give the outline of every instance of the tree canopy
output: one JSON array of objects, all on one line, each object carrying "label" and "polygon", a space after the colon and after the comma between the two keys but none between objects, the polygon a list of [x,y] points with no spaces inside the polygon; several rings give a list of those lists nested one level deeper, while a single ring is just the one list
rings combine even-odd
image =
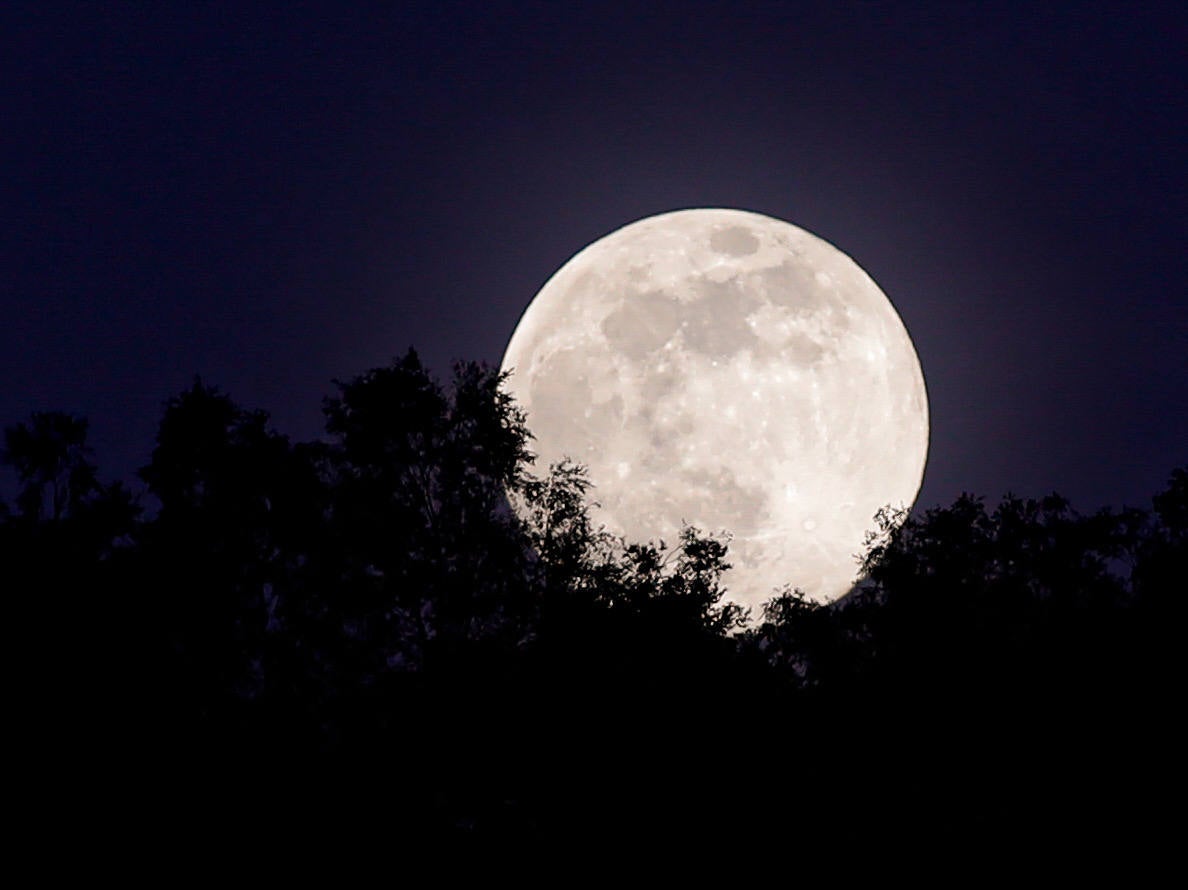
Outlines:
[{"label": "tree canopy", "polygon": [[325,400],[326,438],[296,444],[269,426],[269,416],[200,381],[166,403],[139,497],[122,484],[101,484],[80,417],[45,411],[6,429],[2,456],[20,485],[14,506],[0,510],[0,541],[28,724],[75,788],[109,781],[117,763],[122,792],[161,807],[181,799],[237,819],[235,801],[254,800],[270,820],[321,819],[381,796],[392,832],[442,839],[729,835],[810,843],[809,835],[860,824],[890,837],[916,830],[951,840],[998,836],[1004,831],[1091,833],[1142,824],[1141,782],[1161,782],[1174,707],[1188,530],[1188,470],[1176,469],[1149,509],[1078,513],[1061,496],[1007,497],[994,506],[973,495],[909,516],[885,512],[873,517],[863,584],[835,605],[813,605],[790,583],[750,617],[729,599],[722,585],[730,540],[687,526],[676,541],[621,541],[591,521],[591,485],[581,465],[533,466],[530,429],[493,368],[459,362],[443,386],[412,352],[344,382]]}]

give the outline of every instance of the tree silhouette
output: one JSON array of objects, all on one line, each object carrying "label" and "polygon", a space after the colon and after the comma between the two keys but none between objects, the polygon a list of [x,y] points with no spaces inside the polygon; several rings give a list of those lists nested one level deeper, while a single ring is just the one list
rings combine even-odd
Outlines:
[{"label": "tree silhouette", "polygon": [[714,838],[805,848],[855,819],[880,836],[990,847],[1015,836],[1092,838],[1144,829],[1142,788],[1159,787],[1173,758],[1188,525],[1188,470],[1176,469],[1152,508],[1078,514],[1062,497],[1005,498],[992,507],[973,495],[910,516],[885,510],[876,517],[864,565],[868,577],[852,595],[832,605],[813,604],[789,582],[749,621],[722,586],[730,537],[685,527],[676,541],[625,541],[596,526],[590,510],[596,490],[577,463],[534,468],[525,416],[504,392],[502,374],[478,363],[459,363],[443,386],[412,352],[343,382],[324,404],[327,438],[296,445],[269,426],[268,416],[199,381],[166,403],[151,458],[140,474],[155,509],[145,515],[126,487],[100,483],[81,417],[44,412],[6,430],[3,458],[20,484],[14,511],[0,510],[0,543],[18,668],[37,745],[72,765],[71,782],[111,773],[180,821],[207,807],[254,812],[276,831],[302,820],[328,833],[357,811],[352,827],[407,837],[528,839],[533,841]]},{"label": "tree silhouette", "polygon": [[74,512],[98,487],[86,440],[88,424],[85,419],[59,412],[35,412],[29,422],[10,427],[5,430],[5,446],[2,457],[4,462],[15,469],[22,487],[16,502],[22,516],[34,520],[58,521]]},{"label": "tree silhouette", "polygon": [[334,439],[323,455],[331,502],[327,531],[338,561],[337,606],[349,617],[354,637],[371,639],[380,658],[374,669],[419,667],[429,649],[441,649],[486,637],[519,634],[518,624],[528,608],[521,572],[524,550],[517,521],[506,506],[506,496],[524,485],[528,434],[523,417],[500,388],[501,375],[475,363],[458,363],[448,392],[434,381],[413,350],[390,365],[338,384],[339,395],[326,401],[327,430]]},{"label": "tree silhouette", "polygon": [[296,576],[316,537],[322,500],[312,462],[284,437],[268,429],[266,413],[240,408],[226,395],[196,379],[193,386],[166,404],[151,461],[139,474],[160,504],[156,517],[140,530],[140,609],[154,620],[142,630],[161,670],[161,703],[175,711],[182,733],[232,719],[244,703],[264,695],[285,662],[287,646],[282,638],[283,607],[300,593]]},{"label": "tree silhouette", "polygon": [[56,780],[77,780],[97,754],[78,741],[117,716],[111,704],[121,651],[112,643],[127,598],[123,581],[139,507],[124,485],[99,483],[86,441],[87,423],[82,418],[59,412],[37,412],[25,423],[6,428],[1,462],[15,470],[20,487],[14,514],[0,509],[0,557],[6,633],[6,663],[14,679],[6,710],[15,762],[27,764],[41,758],[55,764]]}]

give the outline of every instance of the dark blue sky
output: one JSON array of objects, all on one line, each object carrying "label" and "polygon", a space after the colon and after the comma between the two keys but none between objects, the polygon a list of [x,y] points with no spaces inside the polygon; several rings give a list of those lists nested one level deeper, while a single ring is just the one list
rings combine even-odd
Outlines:
[{"label": "dark blue sky", "polygon": [[362,372],[415,345],[440,373],[453,357],[498,360],[520,314],[539,286],[577,249],[631,220],[684,206],[717,205],[757,210],[802,225],[850,253],[890,295],[913,337],[929,387],[934,435],[921,504],[946,503],[962,490],[996,496],[1061,491],[1083,508],[1145,501],[1188,456],[1188,320],[1185,163],[1188,8],[1181,3],[480,3],[274,3],[40,3],[0,9],[0,310],[0,424],[12,424],[36,409],[68,409],[90,416],[97,456],[108,476],[125,475],[147,460],[162,402],[200,373],[248,406],[269,408],[279,429],[299,439],[317,436],[330,379]]}]

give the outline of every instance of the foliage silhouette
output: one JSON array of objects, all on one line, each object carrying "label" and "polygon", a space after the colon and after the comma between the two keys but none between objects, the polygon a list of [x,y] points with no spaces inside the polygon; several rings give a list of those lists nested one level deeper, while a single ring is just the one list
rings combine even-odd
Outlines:
[{"label": "foliage silhouette", "polygon": [[0,542],[15,626],[27,631],[15,653],[27,682],[23,702],[46,750],[59,750],[77,784],[119,774],[121,792],[184,821],[211,807],[230,820],[246,800],[273,831],[303,820],[324,832],[365,826],[340,816],[384,799],[383,830],[460,842],[485,837],[531,841],[703,837],[807,846],[856,820],[885,836],[988,845],[1018,835],[1079,837],[1145,831],[1143,787],[1157,787],[1171,758],[1188,528],[1188,471],[1176,469],[1151,509],[1077,513],[1062,497],[1006,498],[992,508],[973,495],[911,516],[884,510],[876,518],[863,566],[868,578],[843,602],[817,606],[792,586],[778,590],[751,621],[722,588],[730,540],[686,526],[677,542],[627,542],[594,525],[589,508],[596,491],[579,464],[533,468],[530,431],[493,368],[461,362],[442,386],[412,352],[344,382],[324,404],[327,438],[296,445],[268,426],[268,416],[199,381],[166,403],[151,458],[140,474],[156,507],[147,515],[124,485],[100,483],[81,418],[45,412],[6,430],[4,458],[20,485],[14,511],[0,511]]},{"label": "foliage silhouette", "polygon": [[17,498],[17,505],[22,515],[29,519],[57,521],[73,512],[96,488],[95,467],[89,460],[90,450],[86,445],[87,423],[84,419],[57,412],[35,412],[29,422],[6,428],[3,461],[14,468],[23,487]]}]

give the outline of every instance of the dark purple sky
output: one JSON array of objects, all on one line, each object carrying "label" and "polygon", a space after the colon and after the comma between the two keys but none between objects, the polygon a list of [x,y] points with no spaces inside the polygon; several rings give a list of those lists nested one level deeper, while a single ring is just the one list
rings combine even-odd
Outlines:
[{"label": "dark purple sky", "polygon": [[270,409],[278,428],[299,439],[318,435],[329,382],[384,363],[413,344],[439,373],[456,357],[498,361],[521,312],[541,284],[577,249],[629,221],[666,210],[705,204],[745,208],[786,219],[825,237],[855,258],[890,295],[914,340],[930,391],[933,438],[921,504],[947,503],[963,489],[985,494],[1063,492],[1086,511],[1107,503],[1145,505],[1173,467],[1188,462],[1187,6],[1181,3],[661,3],[396,3],[371,5],[331,3],[6,3],[0,9],[0,424],[9,425],[42,408],[89,415],[98,459],[108,476],[123,476],[147,460],[162,402],[200,373],[248,406]]}]

